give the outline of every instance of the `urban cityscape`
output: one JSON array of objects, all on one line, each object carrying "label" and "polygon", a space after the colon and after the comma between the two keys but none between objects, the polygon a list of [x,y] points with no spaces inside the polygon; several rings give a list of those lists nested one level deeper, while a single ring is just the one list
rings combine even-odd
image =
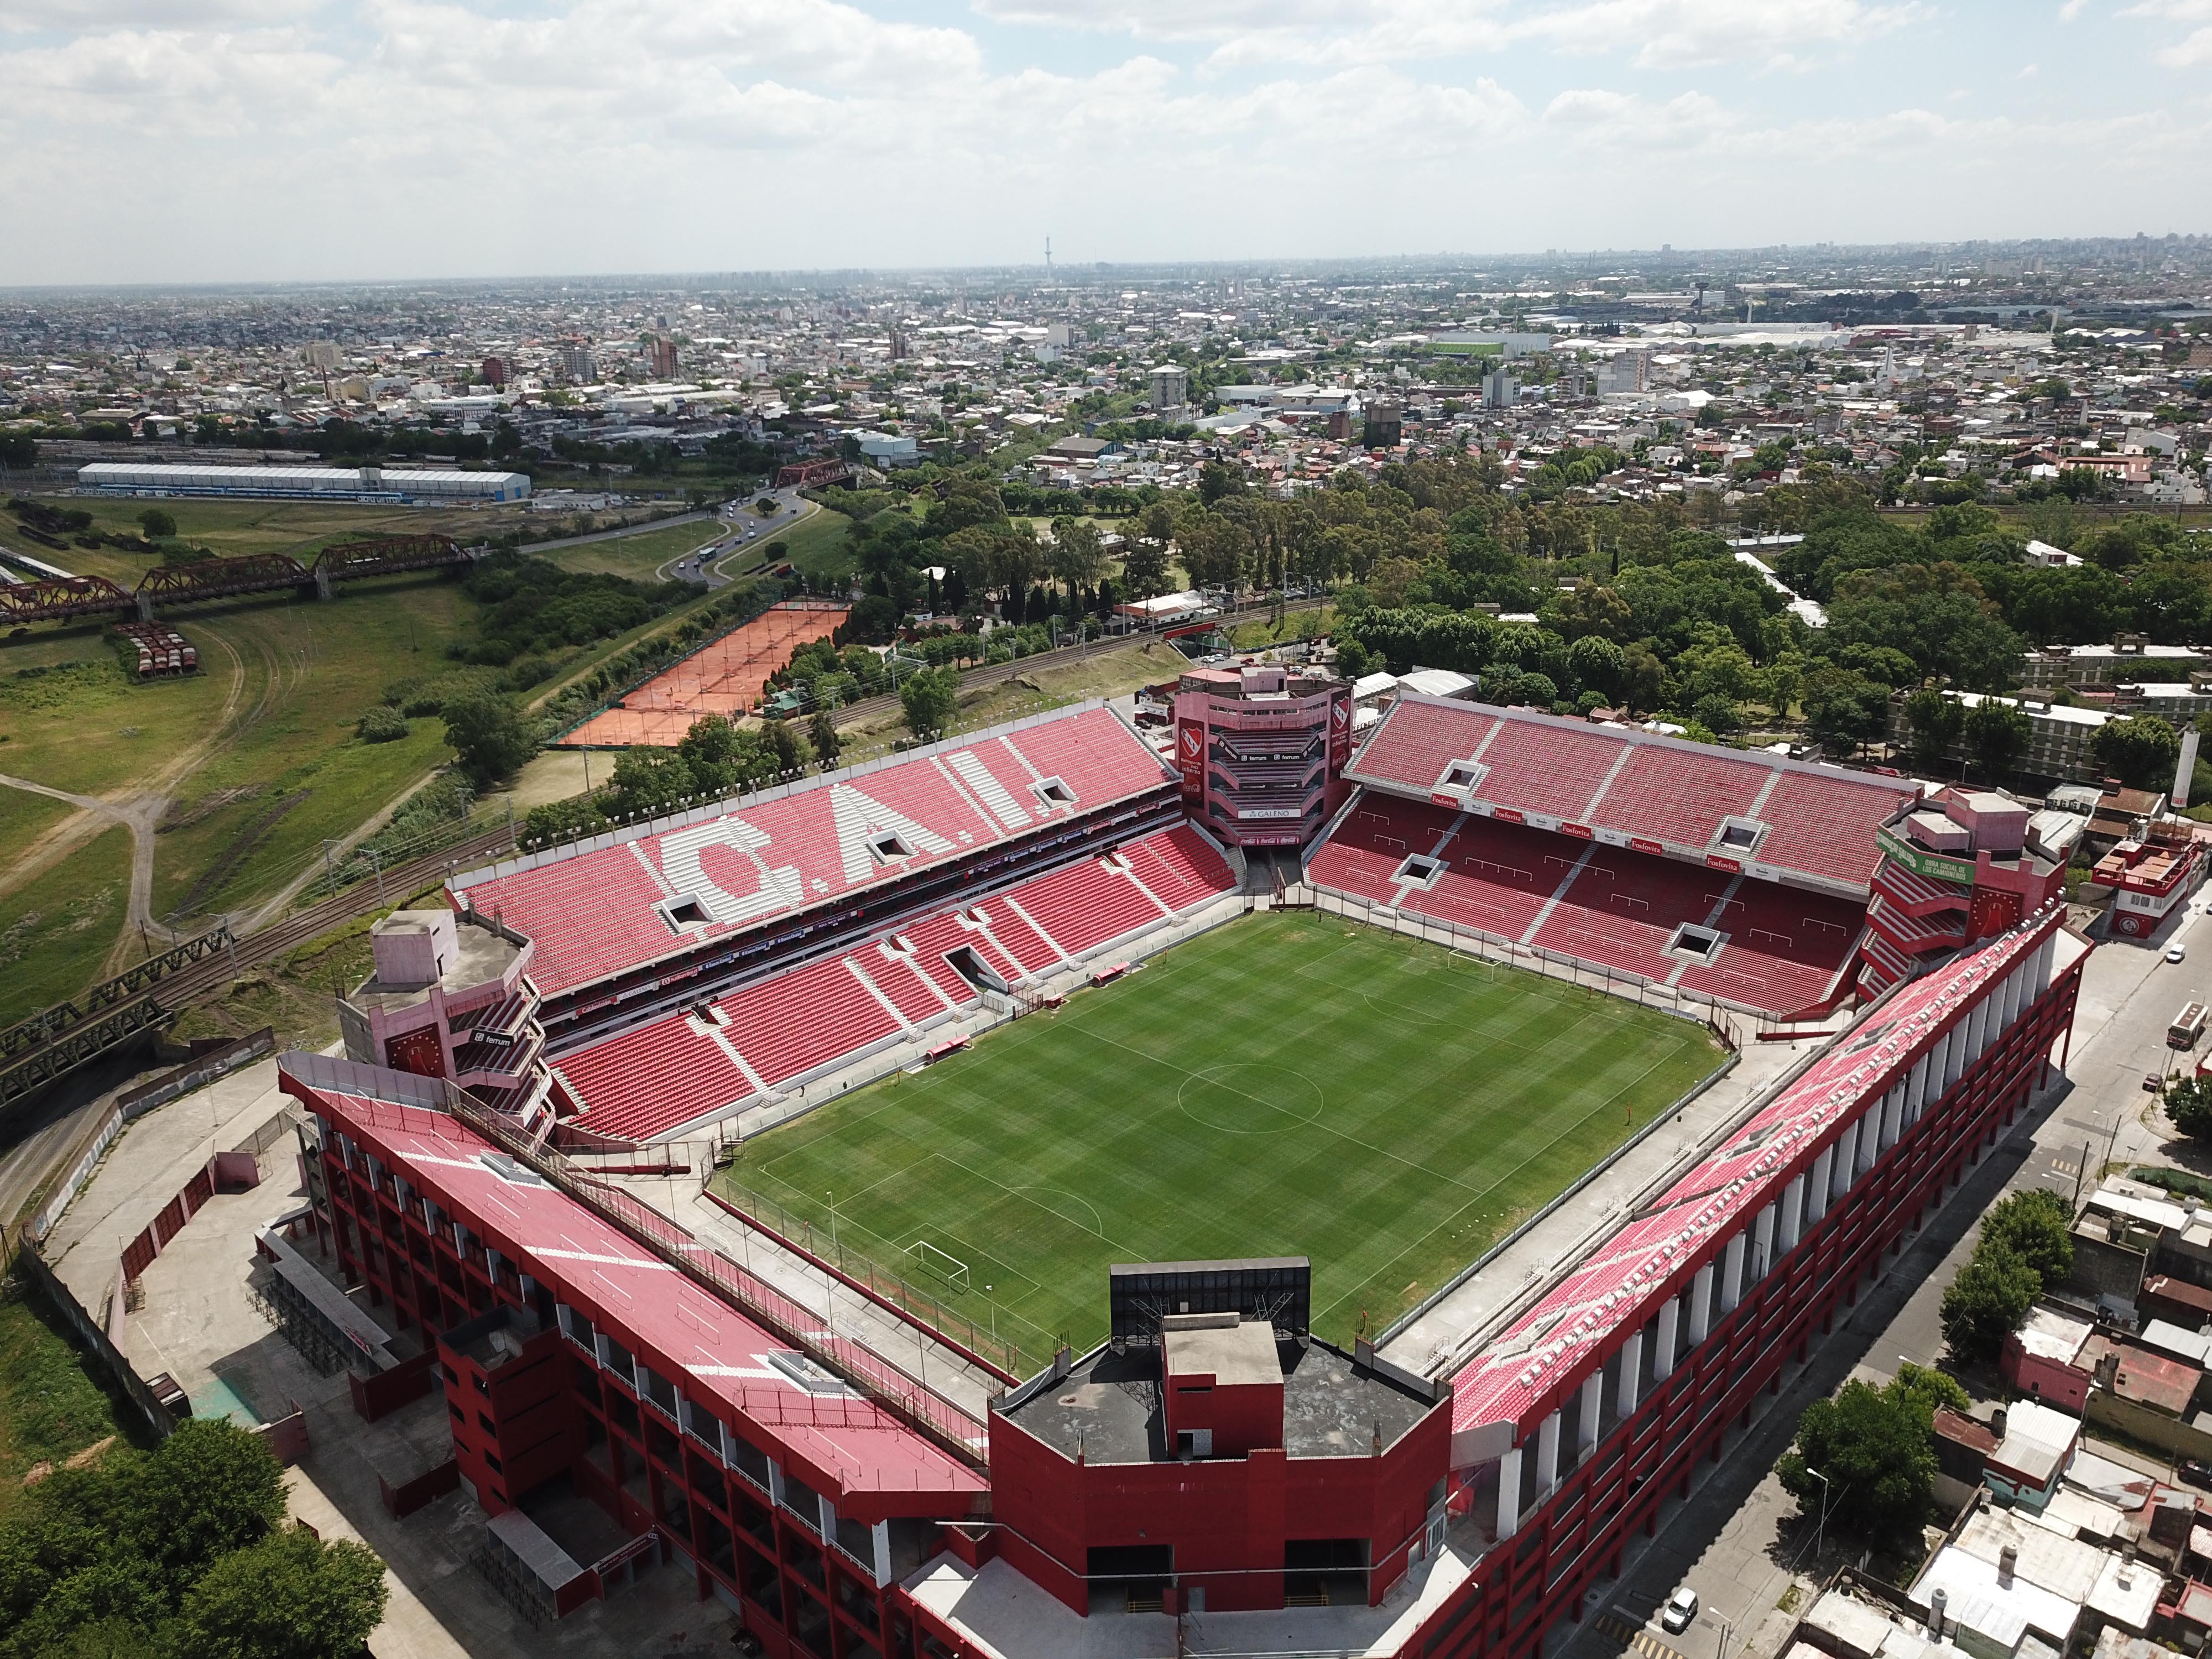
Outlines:
[{"label": "urban cityscape", "polygon": [[1932,7],[1854,0],[1492,0],[1473,5],[592,4],[501,9],[212,0],[157,15],[124,0],[3,22],[0,285],[0,1659],[2159,1659],[2212,1643],[2212,234],[2185,220],[2212,27],[2197,0]]}]

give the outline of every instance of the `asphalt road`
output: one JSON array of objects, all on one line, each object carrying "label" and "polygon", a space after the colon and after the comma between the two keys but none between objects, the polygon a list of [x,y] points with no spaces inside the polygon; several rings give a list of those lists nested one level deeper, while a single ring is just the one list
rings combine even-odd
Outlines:
[{"label": "asphalt road", "polygon": [[[746,568],[763,561],[767,545],[775,536],[821,510],[817,505],[801,497],[796,488],[755,492],[722,507],[714,516],[725,532],[713,546],[672,560],[655,571],[662,580],[681,580],[711,588],[723,586],[736,579],[731,568]],[[765,497],[775,501],[775,511],[765,515],[756,513],[753,503]]]},{"label": "asphalt road", "polygon": [[[1972,1252],[1978,1218],[2007,1191],[2042,1188],[2073,1196],[2108,1160],[2173,1161],[2143,1076],[2176,1061],[2164,1038],[2179,1006],[2212,983],[2212,930],[2199,897],[2148,943],[2100,945],[2087,963],[2067,1066],[1846,1321],[1767,1407],[1747,1435],[1626,1564],[1623,1578],[1602,1590],[1591,1611],[1613,1613],[1610,1630],[1587,1618],[1553,1650],[1563,1659],[1595,1659],[1622,1650],[1620,1630],[1638,1625],[1688,1659],[1726,1659],[1778,1652],[1795,1617],[1777,1605],[1794,1579],[1808,1601],[1817,1569],[1796,1506],[1771,1474],[1806,1404],[1832,1392],[1855,1372],[1885,1381],[1905,1361],[1934,1366],[1944,1355],[1939,1310],[1942,1293]],[[1681,1583],[1696,1589],[1703,1604],[1698,1619],[1682,1633],[1662,1632],[1656,1617],[1666,1596]],[[2163,952],[2175,942],[2185,945],[2189,960],[2169,965]],[[1838,1565],[1832,1546],[1820,1572]]]}]

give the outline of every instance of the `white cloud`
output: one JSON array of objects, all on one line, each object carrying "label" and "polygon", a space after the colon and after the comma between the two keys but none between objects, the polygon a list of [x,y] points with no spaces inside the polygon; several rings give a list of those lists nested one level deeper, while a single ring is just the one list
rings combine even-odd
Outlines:
[{"label": "white cloud", "polygon": [[1713,99],[1701,93],[1686,93],[1661,104],[1635,95],[1602,89],[1578,89],[1561,93],[1547,106],[1542,118],[1546,125],[1571,134],[1574,142],[1584,147],[1642,150],[1677,149],[1698,146],[1733,130],[1739,123]]},{"label": "white cloud", "polygon": [[68,33],[141,27],[172,30],[276,24],[299,20],[313,14],[322,0],[169,0],[156,10],[141,0],[10,0],[0,11],[0,33]]},{"label": "white cloud", "polygon": [[1280,5],[1243,0],[972,0],[977,12],[995,21],[1126,33],[1143,40],[1213,44],[1217,64],[1401,61],[1500,52],[1524,41],[1578,55],[1629,55],[1638,67],[1666,70],[1736,62],[1781,68],[1804,68],[1814,55],[1842,53],[1888,33],[1922,15],[1917,3],[1877,3],[1869,0],[1284,0]]},{"label": "white cloud", "polygon": [[[881,0],[172,0],[161,26],[54,25],[0,39],[0,220],[39,231],[0,240],[0,283],[888,265],[1030,258],[1048,233],[1063,258],[1233,258],[1440,249],[2046,234],[2051,200],[2163,228],[2173,162],[2203,153],[2207,132],[2130,96],[2124,116],[2055,123],[2002,66],[1917,93],[1951,112],[1872,103],[1887,75],[1782,80],[1759,72],[1869,52],[1918,11],[1863,0],[1099,0],[1120,39],[1060,27],[1048,67],[1026,29],[923,26]],[[1000,15],[1058,19],[1068,0],[983,0]],[[1450,60],[1497,46],[1476,76]],[[124,0],[22,0],[31,6],[122,4]]]}]

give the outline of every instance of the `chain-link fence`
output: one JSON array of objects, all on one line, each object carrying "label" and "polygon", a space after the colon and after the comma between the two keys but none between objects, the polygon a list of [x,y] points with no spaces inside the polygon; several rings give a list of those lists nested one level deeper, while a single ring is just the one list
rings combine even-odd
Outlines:
[{"label": "chain-link fence", "polygon": [[[712,1189],[742,1217],[830,1266],[849,1283],[898,1308],[916,1321],[935,1329],[1009,1375],[1021,1376],[1019,1345],[996,1331],[996,1315],[988,1316],[984,1326],[866,1255],[845,1245],[839,1233],[817,1230],[811,1218],[795,1212],[777,1200],[724,1174],[715,1178]],[[1041,1332],[1039,1341],[1049,1343]]]}]

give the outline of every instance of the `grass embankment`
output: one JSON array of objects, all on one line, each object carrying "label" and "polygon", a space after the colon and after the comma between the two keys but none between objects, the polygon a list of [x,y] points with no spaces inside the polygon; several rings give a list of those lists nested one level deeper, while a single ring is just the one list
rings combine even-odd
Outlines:
[{"label": "grass embankment", "polygon": [[125,1423],[112,1402],[85,1370],[73,1346],[44,1307],[29,1297],[17,1276],[0,1277],[0,1517],[21,1498],[24,1475],[37,1463],[59,1464],[106,1439],[125,1434]]},{"label": "grass embankment", "polygon": [[1079,1349],[1104,1333],[1109,1263],[1304,1255],[1313,1259],[1313,1328],[1336,1340],[1389,1322],[1565,1187],[1715,1066],[1721,1056],[1701,1028],[1619,1000],[1324,917],[1278,913],[1249,917],[1171,950],[1131,978],[988,1035],[972,1051],[876,1085],[747,1143],[726,1180],[754,1187],[827,1236],[834,1201],[838,1240],[938,1292],[963,1313],[1036,1353],[1064,1333]]}]

